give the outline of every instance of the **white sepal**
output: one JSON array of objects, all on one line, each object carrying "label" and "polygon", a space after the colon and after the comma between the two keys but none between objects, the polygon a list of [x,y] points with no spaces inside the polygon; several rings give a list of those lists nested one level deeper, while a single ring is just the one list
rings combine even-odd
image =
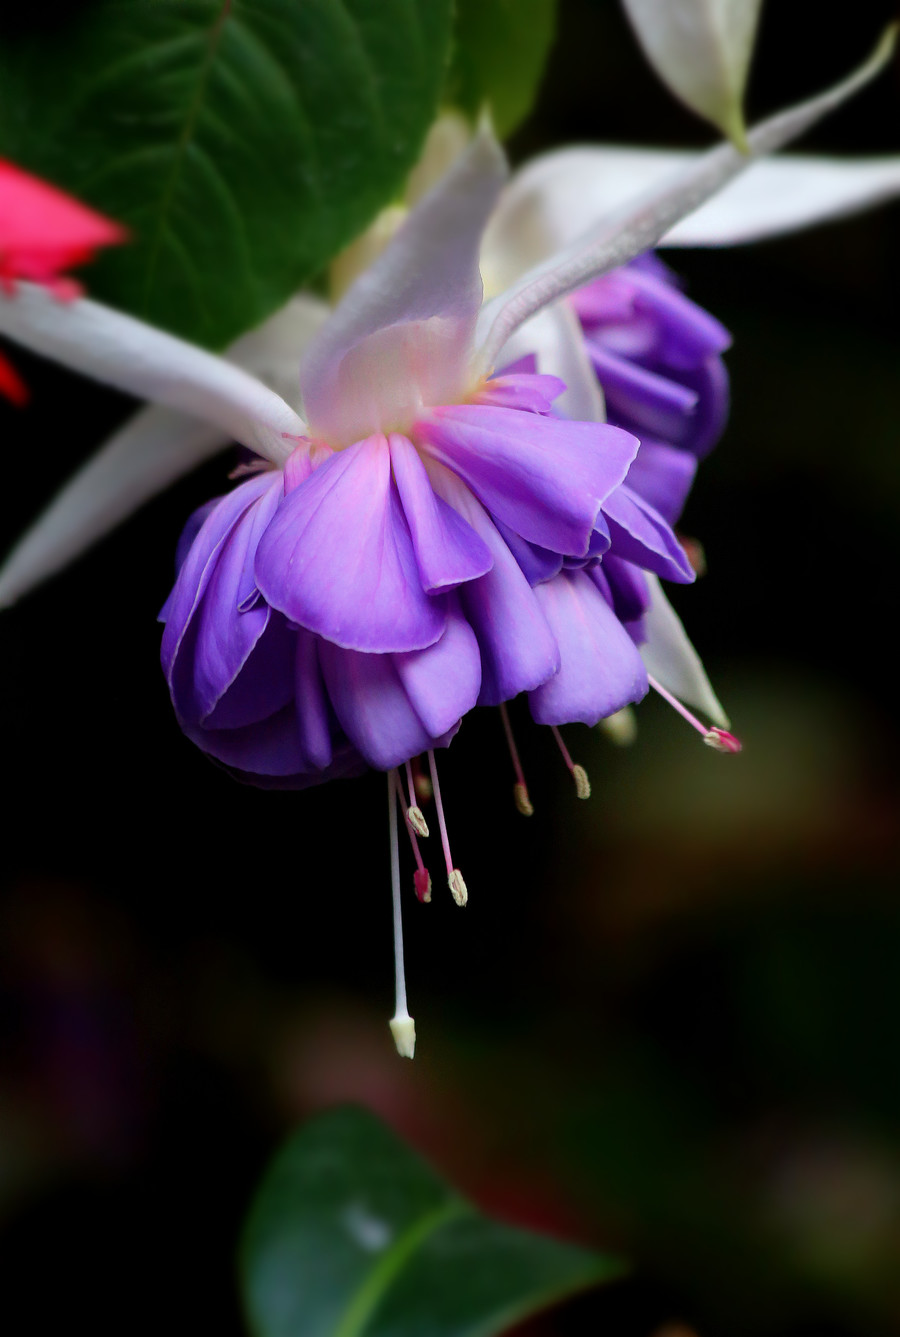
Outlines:
[{"label": "white sepal", "polygon": [[668,600],[657,577],[649,572],[644,572],[652,599],[644,620],[648,639],[639,649],[648,673],[679,700],[701,711],[718,726],[727,730],[730,722],[710,683],[698,654],[689,640],[681,622]]},{"label": "white sepal", "polygon": [[[600,220],[695,165],[701,155],[690,151],[609,146],[583,147],[557,150],[535,159],[511,179],[487,228],[483,252],[493,273],[503,256],[507,284],[554,251],[568,245]],[[773,238],[866,209],[900,194],[900,155],[846,160],[787,154],[757,161],[662,237],[660,247],[725,246]]]},{"label": "white sepal", "polygon": [[732,144],[724,143],[703,154],[666,186],[652,191],[639,201],[614,213],[559,253],[528,271],[503,295],[485,304],[479,318],[477,338],[481,366],[490,368],[516,328],[542,308],[656,245],[674,226],[747,168],[754,158],[775,151],[799,136],[847,99],[882,69],[894,50],[896,31],[890,28],[868,60],[850,76],[822,94],[774,116],[754,128],[748,135],[749,154],[740,153]]},{"label": "white sepal", "polygon": [[140,411],[74,475],[14,547],[0,569],[0,607],[8,607],[71,562],[154,495],[230,443],[220,430],[170,409],[155,407]]},{"label": "white sepal", "polygon": [[312,432],[334,443],[345,444],[397,424],[424,404],[452,403],[465,386],[472,333],[483,294],[478,262],[481,235],[508,173],[503,153],[490,131],[484,127],[440,182],[416,206],[372,265],[353,283],[312,344],[301,366],[301,389]]},{"label": "white sepal", "polygon": [[228,436],[278,464],[284,462],[294,446],[288,438],[306,433],[304,421],[272,390],[222,358],[124,314],[85,299],[62,303],[37,286],[21,283],[12,295],[0,295],[0,331],[27,347],[81,373],[141,398],[184,412],[218,428]]},{"label": "white sepal", "polygon": [[[166,407],[149,407],[138,412],[98,450],[68,482],[11,551],[0,571],[0,607],[10,605],[76,558],[156,494],[231,443],[232,437],[218,428]],[[301,293],[257,328],[240,337],[225,354],[229,361],[252,372],[285,398],[299,400],[298,359],[328,313],[327,304]]]},{"label": "white sepal", "polygon": [[623,0],[624,7],[649,62],[674,94],[743,148],[744,143],[743,96],[759,18],[762,0]]}]

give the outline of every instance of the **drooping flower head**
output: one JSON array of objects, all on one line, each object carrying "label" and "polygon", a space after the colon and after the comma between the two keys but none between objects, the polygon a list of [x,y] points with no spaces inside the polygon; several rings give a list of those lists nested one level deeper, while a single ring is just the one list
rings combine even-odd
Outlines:
[{"label": "drooping flower head", "polygon": [[[34,348],[166,406],[120,434],[52,509],[53,541],[32,534],[3,574],[6,599],[79,547],[73,516],[121,515],[141,497],[234,438],[270,466],[195,519],[183,545],[178,581],[165,610],[164,660],[176,709],[189,735],[229,766],[264,783],[300,782],[373,764],[388,769],[392,833],[396,836],[397,765],[426,750],[436,796],[440,790],[433,755],[473,703],[499,703],[525,691],[539,723],[595,720],[655,684],[685,714],[693,703],[714,719],[720,711],[697,658],[659,588],[659,576],[689,581],[691,568],[664,515],[632,476],[643,445],[622,423],[603,423],[596,371],[569,296],[641,255],[749,161],[726,145],[701,158],[676,182],[601,222],[482,305],[478,264],[480,235],[502,182],[502,159],[483,135],[440,188],[423,201],[377,262],[357,282],[309,346],[299,377],[305,420],[273,390],[225,361],[86,301],[50,312],[43,294],[28,289],[0,307],[3,328]],[[769,152],[837,104],[877,67],[880,55],[852,80],[751,132],[751,151]],[[411,1027],[398,968],[397,1045],[411,1051]],[[441,807],[437,807],[451,890],[464,903],[466,887],[451,861]],[[671,336],[648,373],[671,370],[683,353]],[[688,435],[655,444],[683,457],[700,448]],[[730,750],[730,736],[694,721],[710,743]],[[692,418],[685,402],[665,431]],[[421,817],[412,801],[407,816],[414,835]],[[181,461],[163,443],[176,433]],[[394,879],[399,962],[399,883]],[[186,430],[179,413],[204,420]],[[144,458],[150,440],[161,454]]]}]

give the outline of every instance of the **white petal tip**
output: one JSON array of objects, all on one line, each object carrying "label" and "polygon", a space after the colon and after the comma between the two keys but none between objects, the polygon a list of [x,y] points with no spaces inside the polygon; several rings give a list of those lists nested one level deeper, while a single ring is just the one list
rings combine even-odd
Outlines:
[{"label": "white petal tip", "polygon": [[397,1051],[400,1056],[410,1059],[414,1058],[416,1040],[414,1020],[407,1014],[397,1014],[389,1023],[392,1034]]}]

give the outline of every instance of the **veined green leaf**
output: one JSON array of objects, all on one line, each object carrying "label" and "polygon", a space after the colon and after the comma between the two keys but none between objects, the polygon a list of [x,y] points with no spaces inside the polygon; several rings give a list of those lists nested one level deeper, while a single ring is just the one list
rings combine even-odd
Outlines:
[{"label": "veined green leaf", "polygon": [[369,1112],[347,1107],[313,1121],[293,1136],[271,1164],[250,1212],[242,1250],[242,1285],[246,1309],[255,1337],[491,1337],[525,1317],[573,1293],[621,1275],[622,1261],[485,1219]]},{"label": "veined green leaf", "polygon": [[402,186],[440,103],[450,40],[450,0],[177,0],[102,0],[47,33],[10,43],[0,54],[0,153],[71,192],[131,228],[135,241],[99,258],[88,274],[92,294],[201,343],[217,348],[263,319],[328,262]]}]

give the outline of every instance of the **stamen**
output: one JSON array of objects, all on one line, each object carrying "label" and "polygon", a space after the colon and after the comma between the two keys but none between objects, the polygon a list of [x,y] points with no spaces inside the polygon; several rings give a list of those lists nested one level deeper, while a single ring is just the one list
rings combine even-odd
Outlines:
[{"label": "stamen", "polygon": [[389,825],[391,848],[391,866],[395,968],[395,1013],[389,1024],[398,1053],[402,1056],[412,1058],[415,1050],[415,1025],[407,1010],[407,1006],[402,928],[399,848],[396,804],[400,794],[398,773],[393,770],[388,773]]},{"label": "stamen", "polygon": [[429,829],[423,813],[416,801],[415,790],[415,784],[410,764],[409,760],[405,764],[409,801],[409,805],[405,812],[407,823],[416,834],[424,838],[429,837]]},{"label": "stamen", "polygon": [[572,774],[576,790],[576,796],[580,799],[590,799],[591,791],[590,781],[584,768],[579,764],[574,763],[557,726],[550,726],[565,763]]},{"label": "stamen", "polygon": [[512,729],[505,704],[501,702],[499,709],[516,779],[513,790],[515,806],[520,813],[525,816],[533,815],[534,809],[529,796]]},{"label": "stamen", "polygon": [[433,751],[429,750],[428,755],[430,773],[436,807],[449,887],[457,905],[464,906],[467,902],[468,897],[466,885],[461,873],[453,864],[442,803],[436,764]]},{"label": "stamen", "polygon": [[719,752],[735,754],[742,750],[742,744],[736,736],[719,727],[707,727],[682,703],[656,680],[648,674],[648,683],[660,695],[700,734],[707,745]]},{"label": "stamen", "polygon": [[431,880],[430,875],[424,865],[413,825],[409,820],[408,810],[404,806],[404,800],[400,778],[398,772],[395,790],[397,800],[406,818],[405,825],[417,867],[414,873],[414,884],[416,895],[419,901],[427,903],[431,901]]}]

